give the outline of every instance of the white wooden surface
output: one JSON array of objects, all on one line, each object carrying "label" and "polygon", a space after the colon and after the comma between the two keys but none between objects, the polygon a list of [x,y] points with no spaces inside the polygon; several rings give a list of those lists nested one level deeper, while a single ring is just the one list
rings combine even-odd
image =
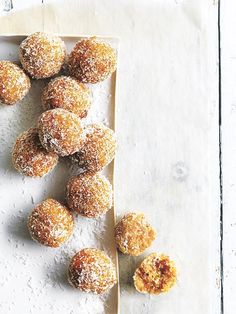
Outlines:
[{"label": "white wooden surface", "polygon": [[236,41],[232,34],[236,27],[235,13],[236,11],[236,4],[234,0],[221,1],[221,47],[222,81],[222,146],[223,158],[222,162],[223,178],[223,188],[224,236],[224,305],[225,313],[235,313],[236,309],[236,300],[235,296],[236,286],[236,248],[235,244],[236,234],[236,210],[235,212],[236,203],[236,120]]},{"label": "white wooden surface", "polygon": [[159,235],[150,251],[155,250],[170,254],[176,261],[179,274],[178,284],[169,294],[157,297],[149,297],[136,293],[132,286],[132,273],[141,259],[120,256],[121,282],[121,313],[165,314],[186,313],[197,314],[220,313],[219,276],[219,194],[218,81],[217,60],[218,56],[217,27],[217,5],[210,1],[181,0],[137,1],[120,1],[112,2],[107,0],[97,1],[43,1],[24,1],[24,9],[20,10],[22,1],[13,1],[14,8],[12,12],[2,14],[0,31],[6,33],[30,33],[39,29],[58,33],[95,34],[119,36],[121,40],[118,80],[118,97],[117,130],[119,137],[119,148],[116,165],[116,202],[119,213],[129,210],[143,210],[157,229]]}]

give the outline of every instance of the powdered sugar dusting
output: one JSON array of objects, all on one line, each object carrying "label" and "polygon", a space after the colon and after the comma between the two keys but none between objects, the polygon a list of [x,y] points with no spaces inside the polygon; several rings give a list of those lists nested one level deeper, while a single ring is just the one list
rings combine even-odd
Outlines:
[{"label": "powdered sugar dusting", "polygon": [[[100,296],[81,292],[69,285],[67,278],[67,271],[71,257],[78,251],[86,247],[93,247],[103,250],[115,261],[116,252],[113,237],[114,226],[112,210],[108,211],[105,215],[97,219],[90,219],[75,215],[75,228],[71,237],[61,247],[53,249],[35,243],[30,237],[27,227],[27,218],[32,209],[45,198],[53,198],[65,203],[66,185],[71,176],[78,173],[78,168],[70,167],[70,163],[62,158],[55,169],[45,177],[38,179],[22,176],[12,167],[11,158],[11,151],[16,139],[20,133],[36,125],[38,118],[42,111],[41,100],[41,94],[46,82],[40,81],[32,81],[32,87],[24,99],[18,104],[12,107],[0,106],[0,178],[0,196],[2,205],[0,211],[0,257],[0,268],[4,270],[0,274],[0,282],[1,302],[0,313],[9,314],[22,312],[26,313],[71,314],[92,314],[112,314],[116,311],[117,285],[104,295]],[[107,122],[109,127],[113,128],[113,83],[110,79],[91,87],[93,98],[92,106],[85,123]],[[11,45],[10,49],[0,51],[0,59],[9,59],[8,51],[18,51]],[[105,169],[104,173],[111,181],[112,177],[112,165]],[[68,52],[78,39],[66,40]],[[16,54],[10,58],[19,61]],[[22,38],[15,43],[20,44]]]}]

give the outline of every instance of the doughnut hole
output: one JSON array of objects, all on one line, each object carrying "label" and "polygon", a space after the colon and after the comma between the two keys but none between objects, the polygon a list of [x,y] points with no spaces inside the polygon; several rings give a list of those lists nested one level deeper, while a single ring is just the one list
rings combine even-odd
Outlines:
[{"label": "doughnut hole", "polygon": [[116,70],[117,60],[116,51],[108,44],[97,40],[95,36],[91,38],[82,40],[77,43],[73,49],[69,56],[68,63],[68,67],[70,75],[76,77],[80,81],[86,83],[97,83],[106,79]]},{"label": "doughnut hole", "polygon": [[41,79],[51,77],[58,73],[64,63],[66,55],[66,50],[64,42],[57,36],[50,34],[42,32],[37,32],[27,37],[20,45],[19,50],[19,57],[22,65],[25,70],[32,78]]},{"label": "doughnut hole", "polygon": [[13,148],[12,155],[12,162],[15,169],[21,173],[27,176],[34,177],[41,177],[45,175],[51,171],[57,164],[58,160],[58,156],[54,153],[46,151],[41,144],[39,140],[37,128],[31,128],[19,135],[17,139]]},{"label": "doughnut hole", "polygon": [[115,285],[117,281],[116,276],[116,272],[115,267],[110,258],[102,251],[97,249],[91,248],[87,248],[78,252],[71,260],[68,271],[68,278],[69,282],[73,287],[81,290],[87,292],[91,292],[97,294],[101,294],[111,289]]},{"label": "doughnut hole", "polygon": [[28,218],[28,228],[32,239],[43,245],[55,248],[58,247],[68,240],[71,235],[73,231],[74,225],[74,220],[72,215],[70,211],[64,206],[57,201],[53,199],[47,199],[42,202],[35,207],[31,213]]},{"label": "doughnut hole", "polygon": [[22,100],[29,90],[31,85],[29,77],[28,77],[20,67],[13,63],[9,61],[0,61],[0,102],[6,105],[13,105]]},{"label": "doughnut hole", "polygon": [[65,156],[70,155],[76,152],[80,148],[82,141],[83,129],[81,125],[80,119],[74,114],[68,111],[63,109],[57,108],[42,113],[38,120],[38,126],[39,138],[43,147],[48,151],[53,152],[61,156]]}]

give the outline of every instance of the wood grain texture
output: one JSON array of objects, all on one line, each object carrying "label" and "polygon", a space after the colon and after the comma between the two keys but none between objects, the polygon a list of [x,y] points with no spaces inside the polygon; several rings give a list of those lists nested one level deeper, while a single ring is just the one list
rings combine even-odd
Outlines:
[{"label": "wood grain texture", "polygon": [[224,232],[223,250],[224,254],[224,303],[225,313],[233,313],[236,309],[236,301],[235,297],[236,285],[236,252],[235,248],[236,228],[236,216],[235,212],[236,196],[236,166],[235,162],[236,158],[236,101],[236,44],[232,34],[233,31],[236,27],[235,13],[236,5],[234,1],[231,0],[227,1],[221,1],[221,44],[222,92],[222,160],[223,182],[223,204],[224,222],[223,226]]},{"label": "wood grain texture", "polygon": [[1,34],[5,33],[12,34],[20,34],[31,33],[43,29],[43,8],[41,0],[26,1],[16,0],[11,1],[13,5],[13,9],[8,12],[2,11],[1,18]]},{"label": "wood grain texture", "polygon": [[3,5],[3,10],[4,12],[8,12],[12,10],[13,8],[13,4],[12,0],[4,0]]},{"label": "wood grain texture", "polygon": [[[154,251],[166,253],[176,260],[179,275],[178,284],[169,294],[158,297],[150,297],[136,293],[132,283],[132,273],[143,257],[133,258],[120,255],[121,283],[121,313],[164,314],[189,313],[190,308],[192,314],[207,313],[219,313],[219,257],[219,209],[220,205],[219,180],[218,98],[217,37],[217,5],[213,5],[212,1],[197,1],[192,0],[128,1],[111,2],[107,0],[95,1],[44,1],[44,5],[27,9],[22,12],[14,12],[2,18],[2,31],[7,32],[31,32],[40,29],[57,33],[115,36],[120,37],[120,57],[117,87],[117,132],[119,136],[119,149],[116,160],[116,199],[117,209],[120,215],[129,210],[143,210],[158,232],[158,238],[149,252]],[[31,19],[31,23],[26,22],[26,15]]]}]

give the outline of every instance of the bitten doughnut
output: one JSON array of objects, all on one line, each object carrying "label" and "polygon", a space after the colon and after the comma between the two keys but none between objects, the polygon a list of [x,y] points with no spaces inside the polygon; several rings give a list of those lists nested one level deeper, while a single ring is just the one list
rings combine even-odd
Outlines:
[{"label": "bitten doughnut", "polygon": [[91,248],[87,248],[78,252],[72,259],[69,266],[68,273],[68,280],[72,286],[86,292],[91,292],[97,294],[101,294],[107,291],[113,287],[117,281],[115,267],[110,258],[102,251],[97,249]]},{"label": "bitten doughnut", "polygon": [[82,141],[83,128],[82,128],[80,120],[76,115],[68,111],[63,109],[57,108],[42,113],[38,120],[38,128],[39,138],[43,147],[47,150],[55,153],[61,156],[65,156],[70,155],[76,152],[80,148]]},{"label": "bitten doughnut", "polygon": [[108,44],[100,41],[95,38],[97,37],[93,37],[88,39],[84,39],[78,42],[73,49],[69,56],[68,65],[70,75],[76,77],[80,81],[86,83],[96,83],[104,80],[110,76],[116,69],[117,64],[117,60],[116,51]]},{"label": "bitten doughnut", "polygon": [[12,159],[13,165],[17,171],[25,175],[33,177],[42,177],[53,169],[57,164],[58,160],[58,156],[54,153],[46,151],[42,146],[39,140],[38,136],[38,132],[37,128],[31,128],[19,135],[13,148],[12,155]]},{"label": "bitten doughnut", "polygon": [[30,80],[28,77],[20,67],[13,63],[9,61],[0,61],[0,102],[7,105],[13,105],[17,103],[18,101],[22,100],[29,90],[31,85]]},{"label": "bitten doughnut", "polygon": [[67,202],[70,209],[75,211],[81,215],[91,218],[95,218],[100,216],[107,212],[112,206],[112,195],[113,197],[112,187],[109,181],[103,176],[99,174],[92,175],[88,174],[81,174],[78,176],[72,177],[69,181],[67,185]]},{"label": "bitten doughnut", "polygon": [[173,261],[170,260],[168,256],[161,254],[153,253],[146,258],[145,258],[141,264],[136,270],[133,277],[135,287],[140,293],[158,294],[169,291],[172,286],[176,283],[176,269]]},{"label": "bitten doughnut", "polygon": [[152,243],[156,236],[156,232],[152,227],[147,221],[144,214],[132,213],[128,213],[116,224],[115,229],[115,238],[117,246],[120,251],[125,254],[136,256],[142,254],[147,248],[151,246]]},{"label": "bitten doughnut", "polygon": [[57,108],[61,108],[69,111],[75,114],[80,118],[86,117],[89,109],[91,105],[91,94],[89,89],[83,84],[78,82],[77,80],[70,77],[60,76],[60,77],[53,79],[45,88],[43,92],[42,99],[42,104],[44,109],[47,110]]},{"label": "bitten doughnut", "polygon": [[53,199],[48,199],[37,205],[31,213],[28,218],[28,227],[31,237],[36,241],[43,245],[51,247],[58,247],[66,241],[71,235],[73,231],[74,223],[73,217],[70,211],[64,206],[57,201]]},{"label": "bitten doughnut", "polygon": [[41,32],[37,32],[27,37],[20,45],[19,50],[19,57],[22,65],[24,69],[28,72],[30,76],[37,79],[41,79],[50,77],[58,73],[64,63],[66,55],[66,50],[64,42],[57,36],[50,34]]},{"label": "bitten doughnut", "polygon": [[86,172],[95,173],[101,170],[106,166],[113,160],[115,156],[116,146],[116,141],[114,132],[112,130],[101,123],[97,124],[93,124],[89,125],[85,128],[84,134],[85,134],[83,142],[82,142],[80,150],[71,157],[73,162],[79,164],[77,165]]}]

